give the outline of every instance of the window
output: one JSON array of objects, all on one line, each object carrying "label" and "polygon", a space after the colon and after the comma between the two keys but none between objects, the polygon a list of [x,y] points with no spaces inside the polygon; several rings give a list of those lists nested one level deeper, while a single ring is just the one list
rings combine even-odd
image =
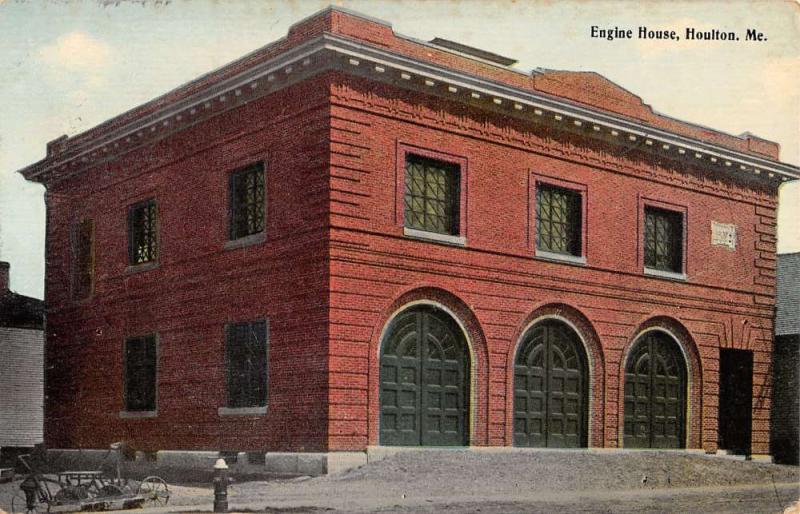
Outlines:
[{"label": "window", "polygon": [[232,173],[230,179],[230,239],[233,240],[263,232],[265,222],[264,193],[264,173],[263,164],[259,163]]},{"label": "window", "polygon": [[644,264],[645,268],[674,273],[682,273],[683,267],[683,221],[681,213],[653,207],[645,207],[644,248]]},{"label": "window", "polygon": [[157,358],[156,339],[154,335],[127,339],[125,343],[125,408],[127,412],[150,411],[156,411],[156,379]]},{"label": "window", "polygon": [[536,240],[537,250],[581,257],[582,251],[581,233],[582,229],[582,205],[581,194],[576,191],[554,186],[539,184],[537,188],[536,205]]},{"label": "window", "polygon": [[75,226],[73,237],[74,237],[73,246],[74,255],[73,262],[73,293],[75,298],[82,299],[89,297],[93,291],[94,267],[94,223],[92,219],[85,219]]},{"label": "window", "polygon": [[268,383],[267,364],[268,329],[266,320],[254,322],[231,324],[226,327],[226,355],[228,408],[266,407]]},{"label": "window", "polygon": [[405,227],[447,235],[457,235],[459,231],[459,219],[460,169],[458,165],[409,154],[406,159],[405,190]]},{"label": "window", "polygon": [[134,265],[156,261],[158,257],[157,210],[155,199],[150,199],[143,202],[133,205],[129,210],[128,222],[129,226],[129,264]]}]

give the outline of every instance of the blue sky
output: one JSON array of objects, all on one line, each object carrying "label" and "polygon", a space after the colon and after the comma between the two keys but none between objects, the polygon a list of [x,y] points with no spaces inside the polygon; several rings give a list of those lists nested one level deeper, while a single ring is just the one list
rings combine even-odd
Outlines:
[{"label": "blue sky", "polygon": [[[390,22],[396,32],[426,40],[442,37],[519,59],[521,69],[540,67],[599,72],[638,95],[659,112],[735,134],[749,131],[782,144],[782,160],[800,165],[800,8],[796,2],[590,2],[431,0],[337,1],[335,3]],[[15,171],[44,157],[46,143],[64,134],[74,135],[285,35],[290,25],[331,3],[314,0],[273,1],[109,2],[15,2],[0,0],[0,253],[0,259],[11,261],[11,287],[16,291],[41,298],[43,294],[44,207],[42,186],[27,183]],[[679,29],[686,27],[741,31],[755,27],[769,35],[765,43],[626,41],[593,40],[588,36],[591,25]],[[784,188],[779,223],[779,251],[800,251],[800,186],[793,184]]]}]

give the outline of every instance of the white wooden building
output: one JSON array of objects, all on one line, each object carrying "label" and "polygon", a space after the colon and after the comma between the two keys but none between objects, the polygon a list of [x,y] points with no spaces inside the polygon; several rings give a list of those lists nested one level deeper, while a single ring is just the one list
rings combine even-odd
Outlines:
[{"label": "white wooden building", "polygon": [[43,319],[43,301],[9,291],[9,264],[0,260],[0,450],[12,448],[31,447],[43,441],[43,362],[44,342]]}]

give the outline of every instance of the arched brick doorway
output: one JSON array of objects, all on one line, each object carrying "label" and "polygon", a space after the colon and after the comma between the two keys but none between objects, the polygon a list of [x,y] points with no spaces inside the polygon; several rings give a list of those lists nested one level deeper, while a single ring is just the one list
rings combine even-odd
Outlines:
[{"label": "arched brick doorway", "polygon": [[525,332],[519,345],[514,364],[514,445],[526,447],[586,447],[588,440],[588,400],[589,368],[583,345],[578,334],[565,322],[555,319],[547,319],[533,325]]},{"label": "arched brick doorway", "polygon": [[459,446],[469,444],[470,356],[465,335],[454,319],[446,312],[431,305],[418,305],[400,312],[391,321],[383,341],[380,358],[380,444],[411,446]]},{"label": "arched brick doorway", "polygon": [[664,331],[652,330],[640,336],[629,353],[625,367],[624,403],[624,448],[686,448],[685,420],[687,401],[687,364],[678,343]]}]

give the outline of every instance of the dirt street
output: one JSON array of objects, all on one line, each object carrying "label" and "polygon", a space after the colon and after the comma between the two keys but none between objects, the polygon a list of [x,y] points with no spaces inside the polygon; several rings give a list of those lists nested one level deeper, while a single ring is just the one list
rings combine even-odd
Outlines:
[{"label": "dirt street", "polygon": [[[404,451],[339,475],[234,483],[229,490],[230,510],[240,512],[383,512],[520,513],[524,512],[563,513],[580,512],[627,513],[638,512],[779,513],[800,498],[800,468],[732,460],[701,455],[672,452],[615,452],[496,450],[431,450]],[[168,507],[146,511],[159,512],[210,512],[214,495],[210,487],[173,487],[173,496]]]}]

